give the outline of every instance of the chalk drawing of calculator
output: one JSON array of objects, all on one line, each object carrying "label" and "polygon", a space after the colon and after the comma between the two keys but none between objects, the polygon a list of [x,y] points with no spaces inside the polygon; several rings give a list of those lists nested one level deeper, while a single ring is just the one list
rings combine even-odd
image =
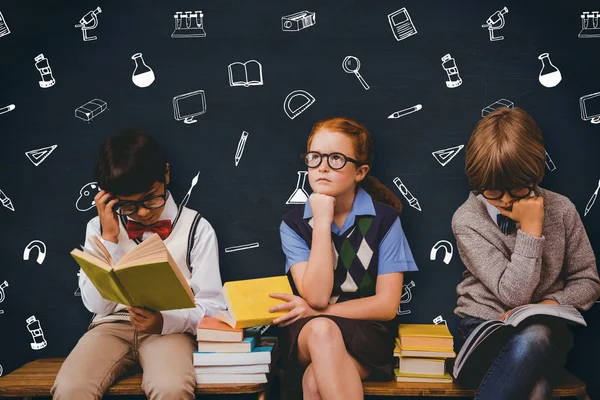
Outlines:
[{"label": "chalk drawing of calculator", "polygon": [[398,42],[404,39],[417,33],[417,31],[410,17],[406,8],[402,8],[388,15],[389,24],[395,37]]}]

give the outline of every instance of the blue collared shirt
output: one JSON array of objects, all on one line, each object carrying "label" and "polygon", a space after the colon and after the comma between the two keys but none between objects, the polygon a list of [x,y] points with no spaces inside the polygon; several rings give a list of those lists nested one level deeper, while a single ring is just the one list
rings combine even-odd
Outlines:
[{"label": "blue collared shirt", "polygon": [[[384,274],[394,272],[418,271],[416,264],[401,225],[400,218],[397,217],[379,245],[378,262],[378,274]],[[309,260],[310,249],[305,241],[283,221],[279,227],[283,250],[286,256],[285,274],[295,264]],[[376,215],[372,198],[365,190],[359,187],[356,194],[352,207],[341,229],[333,222],[330,230],[338,236],[354,225],[356,215]],[[312,219],[312,211],[308,200],[304,207],[304,219]]]}]

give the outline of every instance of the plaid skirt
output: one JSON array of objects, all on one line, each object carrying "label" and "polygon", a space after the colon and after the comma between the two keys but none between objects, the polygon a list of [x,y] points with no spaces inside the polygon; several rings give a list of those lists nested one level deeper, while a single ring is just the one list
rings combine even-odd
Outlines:
[{"label": "plaid skirt", "polygon": [[388,381],[393,379],[394,375],[395,360],[393,354],[397,330],[392,320],[383,322],[351,319],[332,315],[319,315],[300,319],[285,328],[282,337],[281,356],[280,360],[285,371],[285,380],[283,384],[290,395],[300,393],[302,389],[302,378],[306,368],[300,365],[297,356],[297,339],[304,325],[314,318],[327,318],[333,321],[340,330],[348,353],[371,372],[366,380],[381,381]]}]

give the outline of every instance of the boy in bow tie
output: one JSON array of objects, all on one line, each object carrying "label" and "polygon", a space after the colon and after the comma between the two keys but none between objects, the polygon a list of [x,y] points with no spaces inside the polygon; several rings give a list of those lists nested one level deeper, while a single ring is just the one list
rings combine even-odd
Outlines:
[{"label": "boy in bow tie", "polygon": [[[594,254],[577,210],[568,198],[538,186],[544,176],[545,152],[541,131],[531,116],[521,109],[500,108],[478,121],[466,148],[466,173],[474,190],[453,216],[452,227],[462,261],[466,267],[462,281],[456,288],[458,299],[454,312],[460,317],[456,346],[457,353],[470,333],[484,320],[503,319],[517,306],[533,303],[572,305],[581,310],[588,310],[600,295],[600,284]],[[481,362],[482,371],[487,371],[480,382],[464,382],[468,385],[479,385],[477,399],[549,399],[558,375],[562,370],[573,342],[571,332],[564,323],[533,317],[519,325],[507,339],[502,350],[494,359]]]},{"label": "boy in bow tie", "polygon": [[99,399],[114,381],[133,368],[140,366],[143,371],[142,387],[149,398],[182,399],[194,399],[196,382],[192,355],[197,346],[195,336],[198,324],[205,315],[212,316],[226,307],[221,294],[222,284],[219,269],[217,240],[213,228],[200,214],[182,205],[177,205],[167,187],[170,182],[170,168],[157,142],[144,131],[128,130],[106,140],[100,148],[95,161],[95,174],[101,190],[94,199],[98,215],[87,224],[85,251],[98,252],[92,241],[95,235],[100,239],[115,261],[154,233],[159,234],[195,295],[196,308],[156,312],[137,307],[129,307],[104,299],[82,270],[80,274],[79,285],[85,307],[95,315],[88,329],[62,365],[51,392],[54,399]]}]

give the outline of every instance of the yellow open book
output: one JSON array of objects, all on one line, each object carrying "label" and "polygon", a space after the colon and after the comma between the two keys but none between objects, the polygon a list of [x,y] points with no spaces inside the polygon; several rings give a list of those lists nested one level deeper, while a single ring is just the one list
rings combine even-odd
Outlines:
[{"label": "yellow open book", "polygon": [[218,311],[216,317],[225,322],[233,328],[246,328],[255,326],[270,325],[274,319],[286,314],[287,310],[273,313],[269,312],[269,308],[286,302],[284,301],[270,297],[268,293],[282,293],[293,294],[289,281],[287,276],[276,276],[272,277],[226,282],[223,287],[223,295],[227,305],[227,311]]},{"label": "yellow open book", "polygon": [[135,306],[157,311],[195,307],[193,292],[178,268],[160,237],[155,233],[121,258],[118,262],[114,264],[109,252],[98,238],[94,236],[94,241],[101,252],[101,257],[76,249],[70,253],[100,293],[105,299],[129,306]]}]

